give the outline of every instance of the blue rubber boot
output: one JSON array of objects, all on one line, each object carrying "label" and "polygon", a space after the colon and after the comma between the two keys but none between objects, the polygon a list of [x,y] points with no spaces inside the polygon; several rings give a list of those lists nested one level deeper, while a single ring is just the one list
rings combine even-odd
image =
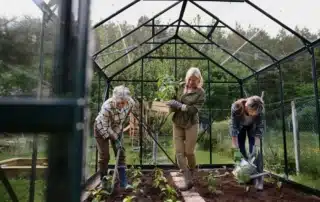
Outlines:
[{"label": "blue rubber boot", "polygon": [[131,189],[132,189],[132,187],[129,183],[128,185],[126,173],[125,166],[119,166],[118,170],[119,174],[120,182],[120,186],[121,188],[125,188],[126,190]]}]

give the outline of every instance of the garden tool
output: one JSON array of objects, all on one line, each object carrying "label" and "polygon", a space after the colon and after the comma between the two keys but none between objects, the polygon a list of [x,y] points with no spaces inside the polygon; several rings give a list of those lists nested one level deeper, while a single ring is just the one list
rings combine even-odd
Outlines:
[{"label": "garden tool", "polygon": [[[261,159],[260,160],[259,156],[263,155],[260,153],[258,153],[258,158],[257,159],[255,155],[251,155],[251,157],[247,160],[243,158],[242,158],[240,162],[236,164],[236,166],[232,173],[236,178],[240,184],[249,184],[253,181],[255,181],[255,186],[258,190],[262,190],[263,188],[263,176],[269,174],[268,172],[262,172],[261,165],[260,167],[261,161],[260,163]],[[257,167],[254,162],[258,165]]]},{"label": "garden tool", "polygon": [[123,146],[121,144],[123,136],[123,134],[121,134],[120,138],[120,142],[117,148],[116,162],[115,163],[113,174],[111,182],[111,186],[105,186],[107,192],[111,195],[113,193],[117,177],[118,178],[119,178],[118,167],[120,155],[121,150],[124,150]]}]

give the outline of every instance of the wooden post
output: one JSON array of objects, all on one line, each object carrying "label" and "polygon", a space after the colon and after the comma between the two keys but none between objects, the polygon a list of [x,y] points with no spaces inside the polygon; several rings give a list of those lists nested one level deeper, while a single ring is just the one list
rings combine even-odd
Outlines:
[{"label": "wooden post", "polygon": [[299,134],[298,123],[296,110],[295,106],[295,102],[293,101],[291,101],[292,115],[292,128],[294,140],[294,147],[295,155],[296,171],[297,175],[299,174],[300,170],[300,149],[299,138]]}]

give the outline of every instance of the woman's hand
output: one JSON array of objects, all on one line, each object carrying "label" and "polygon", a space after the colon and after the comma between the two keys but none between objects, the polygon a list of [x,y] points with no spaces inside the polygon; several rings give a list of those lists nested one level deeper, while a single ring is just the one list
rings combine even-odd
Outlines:
[{"label": "woman's hand", "polygon": [[169,106],[173,108],[180,109],[182,107],[182,103],[179,102],[175,100],[171,100],[166,104]]}]

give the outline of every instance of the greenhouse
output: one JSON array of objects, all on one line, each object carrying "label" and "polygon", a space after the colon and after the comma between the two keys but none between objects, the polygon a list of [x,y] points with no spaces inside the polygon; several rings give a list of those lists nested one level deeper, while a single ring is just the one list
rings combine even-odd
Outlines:
[{"label": "greenhouse", "polygon": [[[53,201],[83,202],[112,201],[204,201],[320,201],[320,109],[318,84],[320,69],[320,25],[317,21],[320,17],[318,10],[320,3],[316,0],[268,0],[107,0],[69,0],[30,0],[19,6],[5,2],[0,2],[0,152],[0,201]],[[250,185],[241,183],[233,176],[236,165],[233,156],[232,139],[230,135],[231,106],[235,101],[257,95],[263,98],[264,108],[261,156],[264,176],[264,190],[258,192]],[[199,68],[203,79],[204,103],[198,111],[199,125],[195,142],[196,169],[193,174],[193,187],[186,191],[178,190],[181,171],[174,141],[174,115],[167,103],[177,96],[177,91],[191,67]],[[96,118],[104,108],[103,104],[114,96],[115,88],[122,85],[127,87],[135,104],[121,127],[122,143],[125,153],[127,178],[133,187],[132,191],[118,189],[116,184],[120,157],[110,149],[110,159],[106,166],[111,175],[101,179],[99,168],[102,157],[96,133]],[[111,193],[103,188],[103,183],[113,187]]]}]

